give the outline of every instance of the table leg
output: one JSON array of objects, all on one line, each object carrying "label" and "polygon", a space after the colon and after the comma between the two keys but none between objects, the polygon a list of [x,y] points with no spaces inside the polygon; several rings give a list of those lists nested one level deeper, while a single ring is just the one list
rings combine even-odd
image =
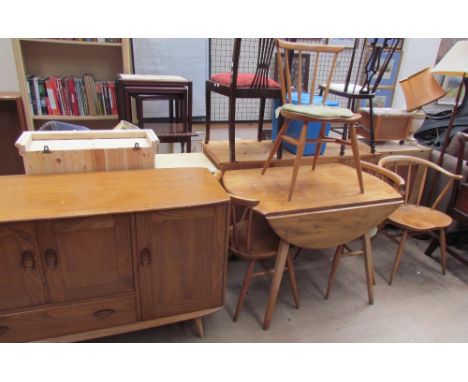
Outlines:
[{"label": "table leg", "polygon": [[366,277],[368,293],[369,304],[373,305],[373,287],[375,279],[373,261],[371,245],[370,236],[368,231],[362,238],[363,250],[363,254],[365,266]]},{"label": "table leg", "polygon": [[269,328],[271,322],[272,316],[273,311],[276,304],[278,294],[284,271],[289,251],[290,244],[285,241],[281,239],[278,249],[275,264],[273,276],[270,288],[269,296],[265,313],[263,325],[263,329],[266,330]]}]

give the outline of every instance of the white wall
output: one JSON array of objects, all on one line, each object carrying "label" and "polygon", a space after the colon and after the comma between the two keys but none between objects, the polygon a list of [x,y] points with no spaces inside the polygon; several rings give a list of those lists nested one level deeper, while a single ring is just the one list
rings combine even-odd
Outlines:
[{"label": "white wall", "polygon": [[434,66],[439,48],[441,39],[439,38],[408,38],[404,40],[403,55],[393,101],[393,107],[398,108],[405,109],[406,107],[405,99],[398,81],[407,77],[425,68]]},{"label": "white wall", "polygon": [[19,91],[19,87],[18,82],[16,69],[14,59],[13,50],[11,42],[11,39],[5,38],[0,38],[0,91],[7,92],[12,91],[16,92]]}]

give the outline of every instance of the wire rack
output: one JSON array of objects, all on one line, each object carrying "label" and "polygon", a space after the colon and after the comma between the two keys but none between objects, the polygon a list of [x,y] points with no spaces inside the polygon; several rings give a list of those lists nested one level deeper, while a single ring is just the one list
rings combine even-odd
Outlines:
[{"label": "wire rack", "polygon": [[[214,38],[210,40],[210,76],[222,72],[230,72],[231,68],[234,39],[220,39]],[[239,72],[247,72],[254,73],[256,68],[258,47],[258,38],[246,38],[242,39],[239,63]],[[259,112],[259,99],[238,99],[236,102],[236,121],[257,121]],[[212,121],[223,122],[228,121],[228,98],[212,92],[211,117]],[[344,50],[338,57],[337,63],[332,82],[336,82],[341,83],[345,82],[352,55],[352,46]],[[351,83],[356,82],[360,83],[364,72],[364,67],[366,59],[365,53],[360,68],[359,65],[359,59],[364,48],[363,41],[360,41],[359,47],[356,52],[351,79]],[[331,55],[325,55],[320,61],[318,72],[318,83],[325,82],[331,62]],[[272,120],[273,110],[273,100],[267,100],[265,110],[265,121]],[[322,38],[301,38],[296,41],[301,42],[319,44],[325,44],[328,39]],[[347,100],[341,97],[329,95],[329,100],[338,102],[340,106],[346,107]],[[275,79],[276,50],[270,66],[270,77]],[[311,78],[312,65],[312,58],[309,73],[309,78]]]}]

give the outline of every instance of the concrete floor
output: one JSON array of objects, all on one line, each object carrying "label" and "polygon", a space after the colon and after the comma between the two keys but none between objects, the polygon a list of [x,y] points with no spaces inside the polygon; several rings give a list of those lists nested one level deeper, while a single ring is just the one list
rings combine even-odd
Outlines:
[{"label": "concrete floor", "polygon": [[448,262],[448,272],[444,277],[441,273],[437,250],[433,260],[423,254],[428,242],[410,239],[400,270],[391,287],[387,283],[397,245],[380,234],[373,242],[373,249],[376,275],[375,304],[368,306],[363,260],[355,257],[345,258],[340,262],[333,290],[328,301],[323,299],[334,250],[314,251],[302,251],[296,262],[297,279],[301,305],[299,310],[294,308],[288,278],[284,277],[270,329],[265,332],[261,327],[269,286],[270,278],[260,277],[253,280],[243,310],[237,323],[232,322],[232,318],[246,267],[245,261],[234,258],[229,261],[226,299],[224,308],[218,312],[204,318],[206,337],[198,338],[193,322],[186,322],[100,339],[99,342],[468,342],[468,326],[466,320],[468,313],[468,269],[449,255]]}]

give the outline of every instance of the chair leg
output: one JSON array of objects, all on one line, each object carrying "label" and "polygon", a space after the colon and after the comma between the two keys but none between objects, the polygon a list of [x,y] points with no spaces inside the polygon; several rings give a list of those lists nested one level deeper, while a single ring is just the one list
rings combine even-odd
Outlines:
[{"label": "chair leg", "polygon": [[365,266],[368,295],[369,304],[373,305],[373,286],[375,282],[375,277],[373,263],[371,244],[370,237],[369,233],[366,233],[362,238],[363,251],[363,255]]},{"label": "chair leg", "polygon": [[[313,162],[312,169],[314,171],[316,167],[316,163],[320,155],[321,147],[322,149],[322,144],[321,142],[317,142],[316,145]],[[323,138],[326,126],[326,122],[322,122],[319,134],[319,139]]]},{"label": "chair leg", "polygon": [[299,170],[305,146],[306,141],[307,129],[308,124],[305,121],[302,128],[298,146],[297,147],[296,156],[294,164],[293,172],[288,196],[288,201],[290,201],[292,197]]},{"label": "chair leg", "polygon": [[211,91],[206,87],[205,99],[206,101],[206,125],[205,140],[205,144],[209,144],[208,143],[210,139],[210,132],[211,112]]},{"label": "chair leg", "polygon": [[288,272],[290,280],[291,288],[296,308],[297,309],[299,309],[299,298],[297,284],[296,277],[293,260],[291,255],[288,255],[287,262]]},{"label": "chair leg", "polygon": [[362,193],[364,193],[364,187],[361,167],[360,160],[359,149],[356,134],[355,127],[352,125],[349,126],[349,131],[351,138],[352,149],[358,180],[361,194]]},{"label": "chair leg", "polygon": [[336,249],[332,264],[332,266],[328,281],[327,289],[326,292],[325,297],[326,301],[328,299],[333,285],[336,272],[339,262],[340,259],[343,252],[344,247],[343,245],[339,245]]},{"label": "chair leg", "polygon": [[263,128],[264,116],[266,100],[265,98],[260,98],[260,102],[259,121],[258,127],[257,140],[260,142],[262,139],[262,134]]},{"label": "chair leg", "polygon": [[136,109],[137,115],[138,125],[140,128],[144,128],[143,119],[143,101],[142,97],[138,97],[137,95],[136,100]]},{"label": "chair leg", "polygon": [[441,229],[439,234],[440,242],[441,259],[442,273],[443,274],[445,275],[446,271],[446,263],[447,259],[446,248],[446,238],[445,229]]},{"label": "chair leg", "polygon": [[246,272],[241,290],[239,297],[238,302],[233,320],[235,322],[236,322],[239,316],[242,309],[244,303],[245,297],[247,293],[252,276],[255,265],[256,260],[253,260],[249,261],[248,267]]},{"label": "chair leg", "polygon": [[204,334],[204,329],[203,324],[202,317],[198,317],[194,319],[194,320],[196,327],[198,335],[200,338],[204,337],[205,333]]},{"label": "chair leg", "polygon": [[229,140],[230,158],[230,162],[235,162],[236,160],[235,147],[235,123],[236,103],[236,99],[232,94],[229,98]]},{"label": "chair leg", "polygon": [[399,268],[400,261],[403,254],[406,241],[408,237],[408,231],[405,230],[400,241],[397,253],[394,262],[393,268],[390,276],[389,285],[391,285],[394,277]]},{"label": "chair leg", "polygon": [[286,130],[288,126],[288,120],[285,119],[284,123],[279,131],[272,148],[265,163],[261,173],[263,175],[266,171],[267,169],[270,165],[272,160],[275,153],[278,149],[282,141],[282,137],[286,131]]}]

